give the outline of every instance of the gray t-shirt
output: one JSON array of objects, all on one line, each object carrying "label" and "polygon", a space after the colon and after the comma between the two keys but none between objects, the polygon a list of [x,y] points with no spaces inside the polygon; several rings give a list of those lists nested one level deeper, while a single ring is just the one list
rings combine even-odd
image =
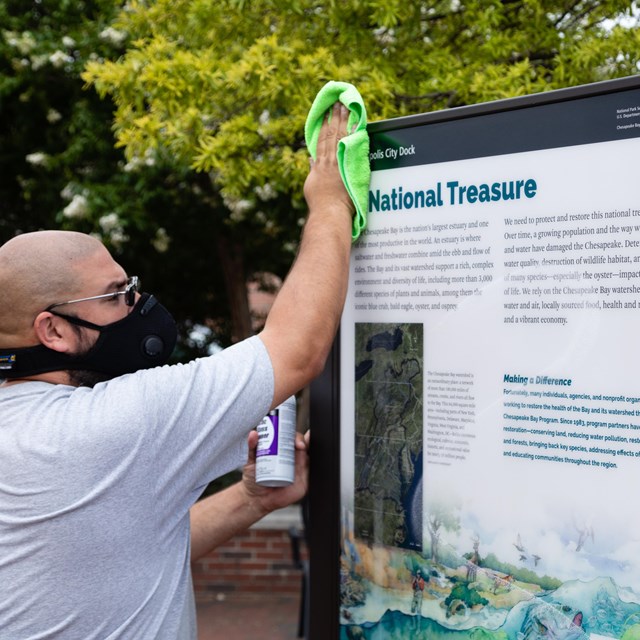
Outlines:
[{"label": "gray t-shirt", "polygon": [[241,465],[246,460],[246,434],[267,414],[273,395],[273,372],[267,350],[256,336],[211,357],[134,373],[86,389],[32,381],[0,388],[0,639],[161,639],[196,638],[195,615],[189,558],[190,548],[189,509],[209,481]]}]

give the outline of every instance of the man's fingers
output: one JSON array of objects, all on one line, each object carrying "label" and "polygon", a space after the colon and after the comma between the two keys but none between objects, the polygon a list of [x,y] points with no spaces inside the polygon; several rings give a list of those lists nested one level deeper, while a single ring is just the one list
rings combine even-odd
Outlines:
[{"label": "man's fingers", "polygon": [[296,433],[295,440],[295,445],[296,449],[305,450],[306,450],[306,443],[302,434],[298,433]]},{"label": "man's fingers", "polygon": [[338,138],[340,139],[344,137],[349,134],[348,129],[348,125],[349,111],[345,105],[341,104],[339,106],[339,115]]},{"label": "man's fingers", "polygon": [[336,101],[330,111],[327,111],[321,130],[318,137],[317,154],[317,158],[331,158],[335,157],[335,152],[338,140],[347,135],[347,129],[348,111],[345,106]]},{"label": "man's fingers", "polygon": [[331,151],[331,150],[335,145],[336,120],[330,116],[335,115],[337,102],[332,108],[333,114],[330,110],[326,112],[324,119],[318,138],[316,160],[323,160]]},{"label": "man's fingers", "polygon": [[259,436],[257,431],[254,430],[250,431],[247,439],[248,447],[248,463],[255,462],[256,458],[256,452],[258,441]]}]

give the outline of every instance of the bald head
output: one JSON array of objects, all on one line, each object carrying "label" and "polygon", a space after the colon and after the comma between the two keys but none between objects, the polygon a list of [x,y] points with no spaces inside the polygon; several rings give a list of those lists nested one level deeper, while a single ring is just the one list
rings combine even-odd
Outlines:
[{"label": "bald head", "polygon": [[37,314],[51,304],[73,298],[81,288],[82,265],[98,253],[107,251],[100,241],[88,235],[76,232],[51,230],[23,234],[15,237],[0,247],[0,291],[2,295],[0,306],[0,347],[23,346],[15,343],[30,337],[33,320]]}]

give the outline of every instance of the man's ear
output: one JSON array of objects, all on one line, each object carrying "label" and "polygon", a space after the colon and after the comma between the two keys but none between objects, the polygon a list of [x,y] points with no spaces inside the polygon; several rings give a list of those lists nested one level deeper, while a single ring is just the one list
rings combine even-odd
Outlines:
[{"label": "man's ear", "polygon": [[71,324],[64,319],[51,313],[46,311],[42,311],[37,315],[33,326],[37,337],[41,344],[53,350],[63,353],[73,352],[77,345],[78,337]]}]

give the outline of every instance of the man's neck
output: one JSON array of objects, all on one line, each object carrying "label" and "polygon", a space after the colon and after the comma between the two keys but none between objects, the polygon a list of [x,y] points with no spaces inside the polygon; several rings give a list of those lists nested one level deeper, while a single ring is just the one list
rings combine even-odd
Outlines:
[{"label": "man's neck", "polygon": [[17,384],[34,381],[41,382],[45,382],[51,384],[61,384],[70,386],[74,386],[67,371],[54,371],[45,373],[32,375],[19,378],[5,379],[2,384],[3,387],[11,386]]}]

